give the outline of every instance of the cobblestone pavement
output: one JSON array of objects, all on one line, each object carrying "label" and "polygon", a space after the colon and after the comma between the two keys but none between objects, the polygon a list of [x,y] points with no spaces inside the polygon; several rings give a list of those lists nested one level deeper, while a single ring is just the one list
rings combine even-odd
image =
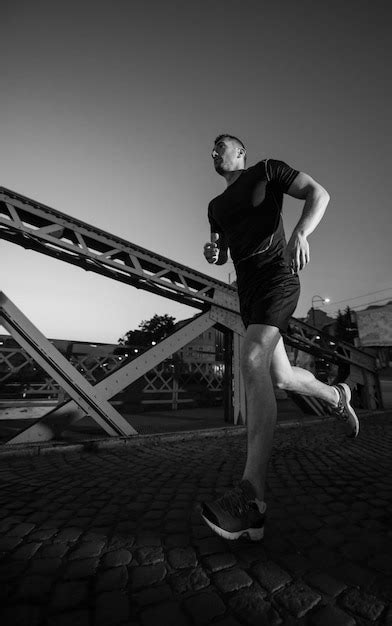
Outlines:
[{"label": "cobblestone pavement", "polygon": [[155,626],[216,624],[221,626],[293,624],[320,626],[392,625],[392,534],[390,523],[392,508],[391,472],[392,415],[363,418],[361,433],[356,441],[345,439],[339,423],[333,422],[277,431],[268,477],[268,515],[264,541],[255,544],[245,539],[233,543],[216,537],[200,520],[196,503],[219,494],[241,477],[247,447],[244,433],[173,441],[155,440],[139,445],[115,446],[102,451],[53,453],[35,457],[0,457],[0,601],[2,626]]}]

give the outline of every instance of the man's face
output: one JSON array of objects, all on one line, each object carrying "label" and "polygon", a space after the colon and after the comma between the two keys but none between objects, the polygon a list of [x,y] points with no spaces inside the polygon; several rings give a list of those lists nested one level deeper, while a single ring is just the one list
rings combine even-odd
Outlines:
[{"label": "man's face", "polygon": [[223,138],[215,144],[211,155],[213,159],[216,172],[221,175],[226,172],[237,170],[241,158],[242,158],[240,146],[228,138]]}]

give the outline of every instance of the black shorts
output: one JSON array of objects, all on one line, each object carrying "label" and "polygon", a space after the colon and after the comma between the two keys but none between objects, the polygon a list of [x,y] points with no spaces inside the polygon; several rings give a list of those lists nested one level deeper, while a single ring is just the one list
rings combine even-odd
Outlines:
[{"label": "black shorts", "polygon": [[277,327],[282,333],[287,331],[289,321],[295,310],[300,296],[300,283],[298,274],[293,274],[285,261],[281,260],[277,262],[266,262],[262,256],[256,255],[238,264],[236,268],[241,317],[246,328],[251,324],[265,324]]}]

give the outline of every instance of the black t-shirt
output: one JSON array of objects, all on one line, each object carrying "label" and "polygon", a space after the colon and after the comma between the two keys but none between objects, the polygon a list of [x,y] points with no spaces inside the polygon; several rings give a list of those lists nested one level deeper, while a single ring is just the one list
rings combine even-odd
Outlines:
[{"label": "black t-shirt", "polygon": [[210,202],[208,209],[208,217],[212,232],[218,233],[220,237],[229,247],[231,256],[235,266],[241,261],[255,254],[263,254],[267,263],[282,258],[286,246],[286,242],[281,214],[283,195],[288,189],[299,172],[280,160],[266,159],[245,170],[234,183],[227,187],[225,191]]}]

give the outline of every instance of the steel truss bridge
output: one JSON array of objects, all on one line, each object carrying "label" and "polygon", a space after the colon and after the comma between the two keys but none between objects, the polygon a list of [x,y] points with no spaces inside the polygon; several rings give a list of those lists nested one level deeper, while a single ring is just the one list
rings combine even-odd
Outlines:
[{"label": "steel truss bridge", "polygon": [[[18,245],[78,266],[87,271],[91,271],[198,309],[199,313],[186,324],[130,362],[125,362],[110,370],[105,378],[93,384],[47,339],[4,293],[0,292],[0,324],[8,331],[21,347],[71,398],[59,404],[34,423],[9,439],[6,444],[43,441],[56,438],[87,414],[110,436],[130,436],[137,432],[110,403],[111,399],[135,381],[149,372],[202,333],[214,326],[225,332],[226,375],[225,419],[235,424],[246,423],[246,408],[244,387],[240,371],[240,351],[245,330],[240,316],[237,293],[234,287],[74,218],[10,190],[0,187],[0,238]],[[337,365],[344,365],[349,372],[347,382],[361,385],[363,406],[370,409],[381,408],[382,404],[375,358],[349,344],[336,341],[311,326],[292,317],[284,339],[287,344]],[[291,394],[299,404],[316,414],[325,414],[326,407],[317,399]]]}]

